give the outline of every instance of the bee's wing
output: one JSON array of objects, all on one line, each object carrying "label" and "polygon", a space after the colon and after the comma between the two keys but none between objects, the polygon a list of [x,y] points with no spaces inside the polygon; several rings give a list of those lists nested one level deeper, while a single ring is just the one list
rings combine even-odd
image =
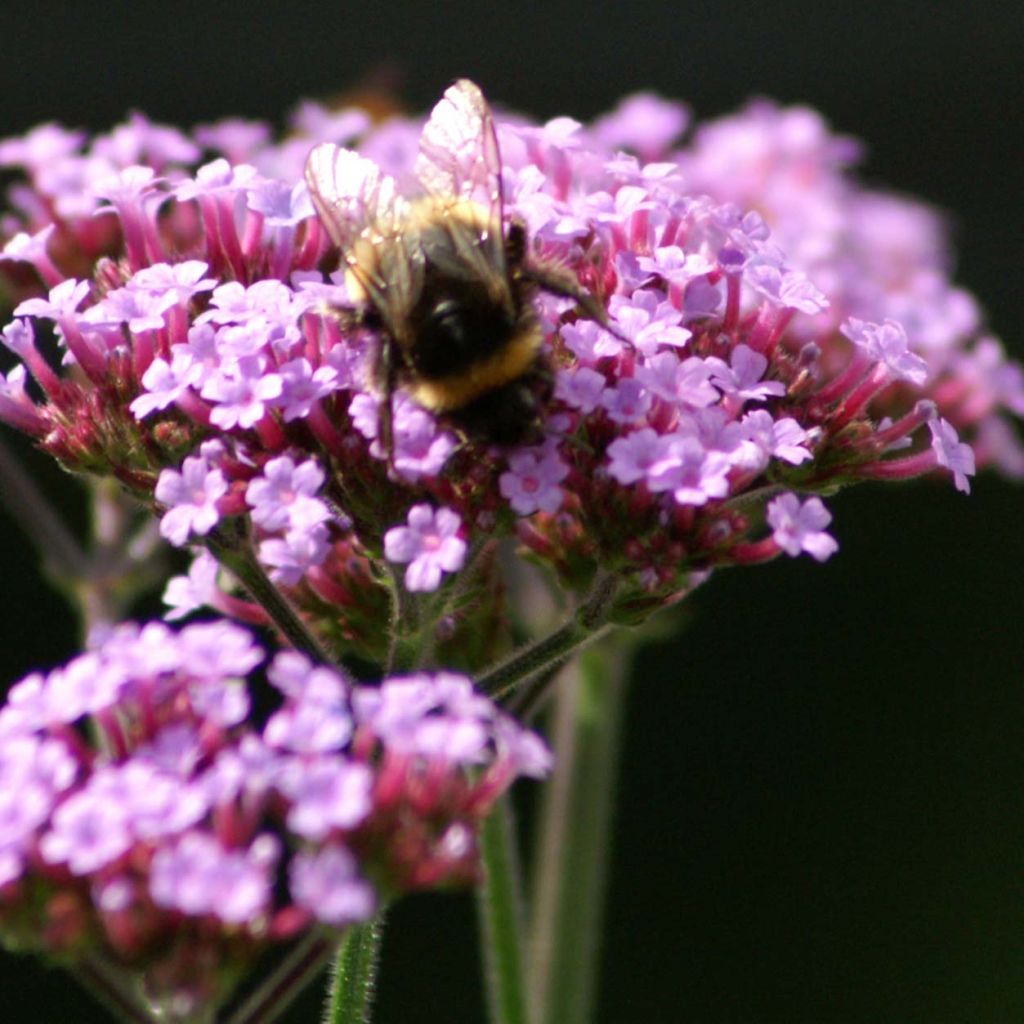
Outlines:
[{"label": "bee's wing", "polygon": [[[324,143],[315,147],[307,159],[305,175],[313,203],[330,237],[340,249],[347,269],[363,288],[393,334],[402,321],[404,312],[419,293],[422,280],[423,254],[416,246],[409,244],[401,228],[408,211],[406,201],[398,194],[395,181],[372,161],[334,144]],[[373,247],[374,259],[368,259],[360,249],[366,243]]]},{"label": "bee's wing", "polygon": [[503,231],[503,201],[500,152],[491,110],[479,87],[467,79],[461,79],[448,88],[433,110],[422,133],[415,171],[427,191],[438,200],[470,200],[482,207],[486,214],[480,218],[479,235],[475,242],[490,270],[504,274],[506,264]]}]

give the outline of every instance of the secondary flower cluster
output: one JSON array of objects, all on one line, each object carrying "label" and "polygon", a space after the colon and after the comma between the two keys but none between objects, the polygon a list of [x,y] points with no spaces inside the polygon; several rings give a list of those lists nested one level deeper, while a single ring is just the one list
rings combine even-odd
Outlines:
[{"label": "secondary flower cluster", "polygon": [[207,1005],[224,997],[233,979],[262,952],[315,926],[337,929],[371,917],[383,901],[404,891],[470,882],[477,873],[476,826],[516,775],[544,776],[550,766],[546,746],[474,691],[468,678],[449,673],[388,678],[379,687],[362,687],[294,652],[279,653],[265,670],[279,703],[261,728],[254,720],[252,679],[266,656],[247,631],[222,622],[189,625],[176,634],[162,624],[119,626],[93,649],[47,675],[33,674],[15,685],[0,713],[0,934],[7,942],[80,961],[96,960],[142,971],[152,999],[184,998]]}]

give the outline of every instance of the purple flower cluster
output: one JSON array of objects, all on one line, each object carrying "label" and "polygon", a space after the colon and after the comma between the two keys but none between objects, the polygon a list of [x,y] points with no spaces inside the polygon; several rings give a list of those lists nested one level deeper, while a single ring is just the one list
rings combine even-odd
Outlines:
[{"label": "purple flower cluster", "polygon": [[804,107],[782,107],[761,98],[735,114],[698,127],[688,147],[672,151],[665,145],[656,158],[673,160],[692,189],[744,208],[757,207],[783,250],[828,295],[830,306],[816,317],[794,323],[795,336],[821,344],[825,361],[834,366],[845,357],[833,331],[849,316],[879,323],[891,320],[903,325],[911,351],[926,360],[925,379],[918,385],[956,430],[969,436],[980,464],[993,464],[1014,477],[1024,476],[1024,450],[1008,418],[1024,413],[1024,377],[1018,364],[1009,361],[1000,342],[986,332],[977,299],[952,281],[946,221],[936,210],[905,196],[865,187],[851,172],[864,154],[859,141],[832,134],[820,113]]},{"label": "purple flower cluster", "polygon": [[[1023,463],[1006,413],[1024,413],[1024,376],[981,331],[974,302],[945,277],[946,256],[938,219],[921,205],[863,189],[848,172],[858,147],[830,134],[815,113],[757,104],[731,119],[697,129],[687,147],[675,148],[688,118],[680,106],[640,95],[588,128],[564,117],[540,126],[517,120],[499,124],[506,215],[526,224],[535,256],[568,266],[607,308],[608,328],[578,317],[567,300],[538,296],[555,383],[543,444],[504,450],[461,439],[400,391],[394,401],[390,459],[377,436],[381,396],[371,387],[374,331],[331,311],[350,308],[336,250],[314,212],[300,171],[312,143],[326,138],[355,146],[408,193],[421,188],[412,170],[422,123],[397,119],[376,126],[362,111],[301,107],[289,140],[275,146],[264,127],[232,120],[184,134],[140,116],[93,140],[50,124],[0,144],[0,164],[25,173],[9,190],[2,267],[25,294],[2,338],[21,363],[0,382],[0,416],[73,469],[114,475],[162,516],[161,532],[173,545],[203,544],[225,520],[247,517],[260,561],[312,623],[365,657],[377,658],[368,617],[389,603],[385,565],[404,566],[404,587],[415,594],[441,593],[486,538],[514,534],[575,588],[602,566],[612,566],[655,606],[683,590],[695,572],[802,550],[821,558],[834,544],[795,544],[789,526],[799,499],[863,479],[900,479],[945,469],[965,491],[977,457],[1015,472]],[[236,596],[202,552],[191,572],[167,589],[173,617],[205,605],[256,622],[261,612]],[[443,619],[449,632],[474,627],[466,611]],[[225,154],[199,165],[208,150]]]},{"label": "purple flower cluster", "polygon": [[[338,928],[370,918],[382,900],[408,890],[472,880],[476,872],[476,825],[517,775],[543,776],[551,765],[544,743],[503,714],[463,676],[443,672],[387,679],[378,687],[362,687],[294,652],[279,653],[265,671],[281,701],[262,728],[253,721],[250,681],[266,656],[247,631],[221,621],[187,626],[177,634],[161,624],[119,626],[83,655],[46,675],[36,673],[13,686],[0,718],[0,934],[35,948],[128,965],[146,963],[150,987],[220,993],[223,980],[265,948],[318,924]],[[196,963],[208,964],[218,977],[195,977]]]}]

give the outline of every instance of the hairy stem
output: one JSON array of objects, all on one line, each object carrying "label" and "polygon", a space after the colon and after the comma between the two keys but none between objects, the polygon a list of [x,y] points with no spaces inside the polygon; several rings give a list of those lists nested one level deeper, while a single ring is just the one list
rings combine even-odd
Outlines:
[{"label": "hairy stem", "polygon": [[587,1024],[592,1016],[605,894],[605,885],[627,654],[607,646],[586,652],[563,678],[557,701],[554,746],[556,758],[555,774],[546,792],[539,835],[531,920],[529,970],[532,1017],[539,1024]]},{"label": "hairy stem", "polygon": [[376,918],[365,924],[351,927],[343,939],[334,962],[328,1003],[323,1024],[368,1024],[376,991],[376,982],[383,929],[383,914],[379,914]]},{"label": "hairy stem", "polygon": [[598,574],[587,597],[564,624],[545,637],[528,645],[481,675],[477,681],[480,690],[496,699],[507,697],[513,690],[537,677],[549,676],[556,669],[567,662],[574,654],[598,640],[612,628],[607,620],[619,586],[619,577],[617,573],[603,571]]},{"label": "hairy stem", "polygon": [[0,439],[0,494],[8,511],[43,556],[48,572],[58,578],[84,578],[89,572],[89,561],[86,553],[8,446]]},{"label": "hairy stem", "polygon": [[293,647],[308,654],[317,663],[330,664],[330,660],[287,599],[267,576],[252,550],[251,543],[237,524],[227,520],[205,538],[206,546],[213,556],[239,580],[257,603],[263,607],[275,625]]},{"label": "hairy stem", "polygon": [[390,566],[391,574],[391,595],[392,601],[390,631],[390,643],[386,665],[386,674],[392,674],[413,668],[419,656],[423,641],[421,634],[421,615],[416,596],[407,590],[404,583],[404,574],[397,568]]},{"label": "hairy stem", "polygon": [[481,856],[484,868],[484,879],[476,894],[484,955],[489,1011],[492,1024],[529,1024],[528,1006],[524,981],[524,932],[522,890],[513,813],[506,795],[494,807],[482,827],[480,839]]},{"label": "hairy stem", "polygon": [[246,1000],[227,1019],[226,1024],[267,1024],[277,1019],[286,1007],[324,966],[334,945],[332,939],[321,933],[314,932],[301,939],[289,954]]},{"label": "hairy stem", "polygon": [[72,970],[77,979],[95,999],[109,1011],[116,1020],[122,1024],[152,1024],[152,1016],[142,1000],[124,980],[115,969],[110,968],[95,958],[89,958],[76,965]]}]

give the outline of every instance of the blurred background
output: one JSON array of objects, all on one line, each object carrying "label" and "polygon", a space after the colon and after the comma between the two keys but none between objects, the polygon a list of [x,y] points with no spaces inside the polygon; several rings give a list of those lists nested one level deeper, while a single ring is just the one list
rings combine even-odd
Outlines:
[{"label": "blurred background", "polygon": [[[644,650],[629,704],[614,844],[598,1024],[759,1024],[763,1022],[1000,1022],[1024,1019],[1024,631],[1021,627],[1024,489],[989,475],[966,498],[942,482],[860,488],[831,502],[841,552],[824,567],[805,559],[720,575],[693,597],[690,628],[675,640]],[[960,259],[959,282],[979,294],[993,330],[1023,359],[1024,169],[1024,5],[987,2],[825,4],[804,0],[765,4],[585,3],[278,3],[34,3],[5,11],[0,80],[0,138],[48,119],[105,130],[132,108],[181,126],[235,114],[279,120],[300,96],[325,97],[385,68],[412,110],[426,109],[455,76],[474,77],[492,99],[542,118],[563,113],[587,121],[639,88],[687,100],[699,120],[730,112],[753,93],[816,106],[838,130],[866,140],[868,179],[922,197],[952,213]],[[429,896],[397,907],[385,943],[378,1024],[476,1024],[482,1022],[472,900]],[[76,647],[74,625],[59,597],[40,579],[33,553],[0,510],[0,680],[66,659]],[[61,977],[7,954],[0,955],[4,1021],[104,1021],[104,1014]],[[315,1021],[320,997],[313,992],[287,1019]],[[47,489],[64,494],[62,474],[34,458]]]}]

